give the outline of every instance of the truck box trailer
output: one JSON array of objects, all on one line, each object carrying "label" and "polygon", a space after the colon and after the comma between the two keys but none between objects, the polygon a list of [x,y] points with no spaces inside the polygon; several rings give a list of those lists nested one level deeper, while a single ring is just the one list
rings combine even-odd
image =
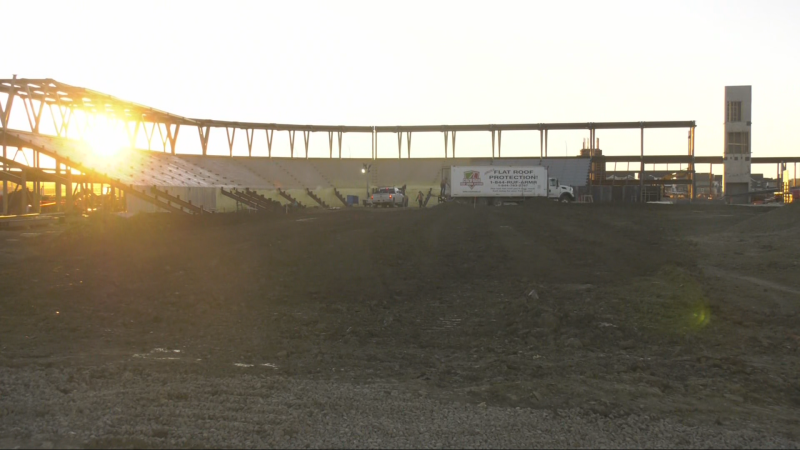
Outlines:
[{"label": "truck box trailer", "polygon": [[450,172],[450,196],[455,198],[462,197],[484,197],[500,199],[518,200],[522,198],[545,197],[566,202],[575,200],[573,187],[560,185],[557,179],[548,177],[548,168],[543,166],[452,166]]}]

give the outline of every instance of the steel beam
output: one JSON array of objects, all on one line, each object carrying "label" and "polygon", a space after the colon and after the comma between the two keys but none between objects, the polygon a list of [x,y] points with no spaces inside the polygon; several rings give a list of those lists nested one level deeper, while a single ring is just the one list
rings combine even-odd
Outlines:
[{"label": "steel beam", "polygon": [[[21,182],[21,178],[12,172],[0,171],[0,179],[3,179],[4,185],[9,181],[15,184],[19,185]],[[2,198],[7,199],[6,192]],[[7,211],[3,211],[3,215],[7,215]]]},{"label": "steel beam", "polygon": [[27,172],[35,176],[32,178],[28,178],[28,180],[36,180],[33,182],[38,182],[41,180],[45,180],[49,182],[59,182],[64,183],[66,180],[57,175],[46,172],[39,168],[30,166],[4,157],[0,157],[0,161],[7,167],[11,167],[19,169],[23,172]]}]

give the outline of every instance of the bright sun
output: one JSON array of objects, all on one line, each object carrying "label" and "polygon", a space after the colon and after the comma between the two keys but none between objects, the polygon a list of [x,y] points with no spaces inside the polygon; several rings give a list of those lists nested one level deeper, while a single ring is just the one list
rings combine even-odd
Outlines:
[{"label": "bright sun", "polygon": [[95,121],[87,131],[85,139],[95,156],[105,159],[114,158],[120,151],[129,146],[125,137],[125,133],[123,125],[120,121],[108,119],[106,116],[98,115]]}]

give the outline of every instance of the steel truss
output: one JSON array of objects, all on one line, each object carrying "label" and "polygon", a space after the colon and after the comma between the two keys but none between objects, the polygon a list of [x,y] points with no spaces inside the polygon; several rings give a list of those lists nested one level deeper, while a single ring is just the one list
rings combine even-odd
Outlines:
[{"label": "steel truss", "polygon": [[[136,148],[140,132],[144,133],[148,149],[178,154],[177,147],[181,128],[192,127],[197,128],[202,154],[207,156],[211,130],[224,128],[230,157],[233,153],[237,131],[244,131],[249,156],[252,156],[255,134],[263,131],[266,137],[268,157],[272,157],[273,138],[276,131],[288,133],[291,159],[295,157],[296,131],[303,132],[304,158],[309,157],[309,144],[313,133],[328,133],[329,158],[334,158],[334,133],[336,137],[336,157],[341,159],[343,136],[348,133],[370,134],[372,145],[371,157],[377,160],[377,142],[379,133],[394,133],[397,137],[399,159],[403,157],[403,134],[406,138],[406,157],[411,158],[412,133],[443,133],[444,158],[456,158],[456,138],[458,132],[489,132],[492,140],[492,158],[502,158],[502,131],[533,131],[539,134],[539,158],[548,158],[549,131],[586,130],[589,138],[589,156],[596,160],[590,180],[598,181],[594,168],[600,166],[605,173],[605,164],[613,162],[640,162],[639,176],[641,185],[645,184],[645,165],[651,163],[685,163],[691,180],[692,199],[694,196],[694,168],[697,163],[722,164],[722,157],[695,157],[696,121],[615,122],[506,124],[461,125],[382,126],[306,125],[226,121],[188,118],[117,98],[97,91],[65,84],[52,79],[0,79],[0,92],[8,94],[5,105],[0,104],[0,124],[5,131],[15,99],[23,104],[28,124],[32,133],[40,134],[45,112],[49,113],[57,137],[67,137],[72,129],[82,139],[92,125],[93,116],[104,115],[123,122],[131,147]],[[689,130],[688,154],[673,156],[644,156],[644,130],[652,128],[685,128]],[[605,129],[639,129],[641,137],[640,156],[600,156],[596,131]],[[784,163],[798,161],[800,158],[753,158],[753,163],[766,162]],[[11,164],[3,163],[4,199],[7,192],[6,183],[19,175],[8,173]],[[69,174],[77,166],[62,162],[57,163],[56,176],[64,168]],[[3,132],[3,161],[8,160],[6,136]],[[38,168],[39,151],[34,149],[33,167]]]}]

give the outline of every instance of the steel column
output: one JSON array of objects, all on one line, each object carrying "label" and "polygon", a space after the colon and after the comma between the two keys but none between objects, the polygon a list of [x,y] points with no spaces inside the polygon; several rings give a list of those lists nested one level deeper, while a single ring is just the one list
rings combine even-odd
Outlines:
[{"label": "steel column", "polygon": [[303,131],[303,135],[305,147],[305,158],[308,159],[309,147],[309,143],[311,132],[312,131]]},{"label": "steel column", "polygon": [[176,145],[179,132],[180,128],[180,124],[175,124],[175,129],[173,134],[171,124],[167,124],[167,136],[170,146],[171,154],[176,155]]},{"label": "steel column", "polygon": [[[209,137],[210,135],[210,127],[206,126],[204,130],[202,126],[198,126],[198,130],[201,142],[202,150],[202,155],[205,156],[207,155]],[[145,128],[145,134],[146,132],[146,125]]]},{"label": "steel column", "polygon": [[545,129],[545,136],[544,140],[545,144],[545,149],[544,154],[545,152],[545,157],[548,157],[548,129]]},{"label": "steel column", "polygon": [[265,130],[267,139],[268,147],[268,157],[271,158],[271,154],[272,144],[273,140],[274,130]]},{"label": "steel column", "polygon": [[245,129],[246,137],[248,148],[248,157],[252,157],[252,149],[255,131],[255,129]]},{"label": "steel column", "polygon": [[401,156],[402,140],[402,134],[401,132],[397,132],[398,150],[398,159],[401,159],[402,155]]},{"label": "steel column", "polygon": [[498,130],[497,135],[498,133],[498,158],[502,158],[501,151],[501,142],[502,130]]},{"label": "steel column", "polygon": [[410,160],[411,156],[411,145],[412,131],[411,133],[410,131],[406,133],[407,145],[407,156]]},{"label": "steel column", "polygon": [[65,165],[66,175],[68,182],[66,189],[66,196],[65,213],[72,213],[73,197],[73,192],[74,187],[72,181],[72,167]]},{"label": "steel column", "polygon": [[692,127],[689,132],[689,135],[691,139],[690,149],[692,153],[692,167],[691,171],[692,177],[692,184],[691,186],[692,192],[691,198],[693,202],[697,197],[697,183],[695,180],[695,173],[698,171],[695,169],[694,158],[694,139],[695,127]]},{"label": "steel column", "polygon": [[[2,211],[3,215],[8,215],[8,204],[9,200],[8,191],[8,181],[4,178],[2,183],[3,204]],[[7,158],[7,144],[6,146],[7,136],[5,132],[3,133],[2,156],[4,160]],[[8,167],[4,161],[3,166],[3,170],[4,172],[8,171]],[[3,128],[5,131],[5,121],[4,119]]]},{"label": "steel column", "polygon": [[644,128],[640,128],[640,158],[641,156],[640,165],[640,198],[644,199],[644,180],[645,174],[644,151]]},{"label": "steel column", "polygon": [[[141,125],[141,121],[135,121],[134,133],[131,133],[128,122],[125,123],[125,128],[128,135],[129,140],[131,148],[136,148],[138,135],[139,130]],[[201,134],[201,144],[202,142],[202,132]],[[62,117],[62,125],[63,123],[63,115]]]},{"label": "steel column", "polygon": [[540,136],[540,160],[542,159],[544,155],[543,140],[543,133],[542,129],[539,130]]},{"label": "steel column", "polygon": [[[58,212],[62,212],[61,200],[62,196],[62,185],[59,181],[55,181],[56,210]],[[55,173],[57,177],[61,177],[61,163],[55,160],[56,164],[56,168]]]},{"label": "steel column", "polygon": [[226,134],[227,140],[229,147],[229,156],[232,157],[233,144],[235,139],[235,136],[236,128],[233,128],[233,132],[232,133],[230,132],[228,127],[226,127]]},{"label": "steel column", "polygon": [[452,131],[451,133],[452,147],[452,157],[455,158],[456,156],[456,131]]},{"label": "steel column", "polygon": [[337,133],[338,143],[339,159],[341,159],[342,155],[342,143],[343,133],[342,131],[338,131]]},{"label": "steel column", "polygon": [[[34,201],[33,210],[37,213],[41,213],[41,206],[42,186],[41,182],[37,178],[33,185]],[[34,149],[32,149],[33,154],[32,156],[34,168],[39,169],[40,167],[40,154]],[[37,196],[39,200],[37,202]]]},{"label": "steel column", "polygon": [[290,157],[293,158],[294,156],[294,149],[295,135],[295,131],[297,130],[289,130],[290,146]]},{"label": "steel column", "polygon": [[21,197],[20,208],[21,206],[20,214],[27,214],[27,190],[26,171],[22,170],[20,173]]}]

